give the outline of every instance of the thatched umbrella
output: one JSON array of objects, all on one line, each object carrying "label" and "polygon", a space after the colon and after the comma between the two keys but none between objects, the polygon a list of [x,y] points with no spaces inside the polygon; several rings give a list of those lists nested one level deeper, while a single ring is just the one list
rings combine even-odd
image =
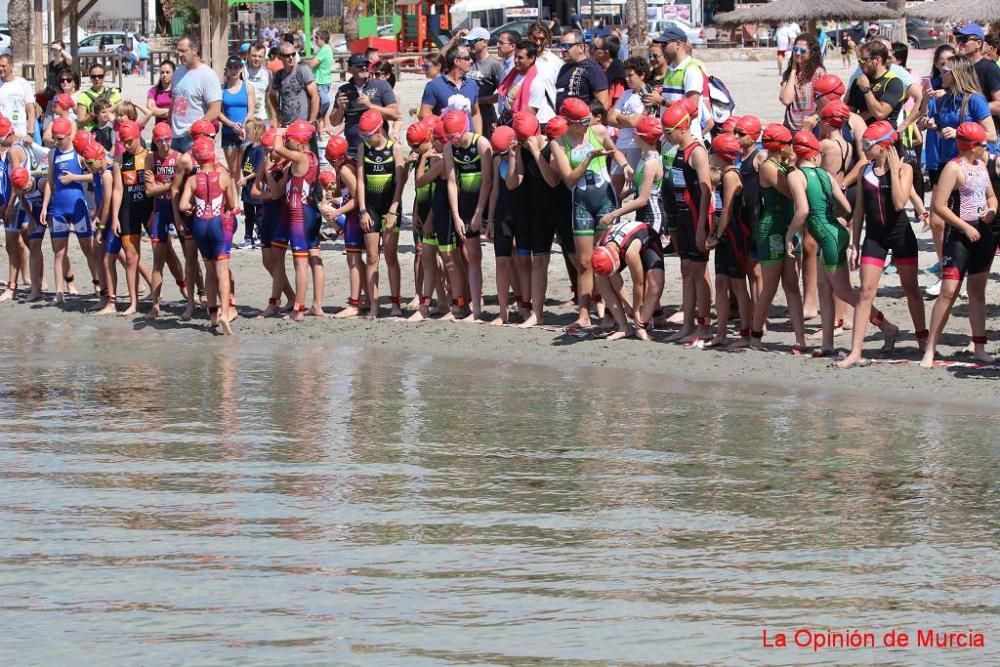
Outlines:
[{"label": "thatched umbrella", "polygon": [[957,24],[974,23],[980,23],[988,25],[1000,19],[1000,0],[942,0],[938,2],[923,2],[920,6],[906,9],[906,15],[937,22],[949,21]]},{"label": "thatched umbrella", "polygon": [[804,21],[825,20],[848,21],[883,19],[899,19],[900,15],[881,4],[865,2],[858,0],[775,0],[765,5],[717,14],[713,17],[717,25],[736,25],[752,23],[776,23],[782,21]]}]

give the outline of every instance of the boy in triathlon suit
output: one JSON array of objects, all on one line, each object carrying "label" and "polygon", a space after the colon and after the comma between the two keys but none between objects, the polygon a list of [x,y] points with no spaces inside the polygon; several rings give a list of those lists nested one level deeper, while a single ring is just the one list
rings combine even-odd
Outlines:
[{"label": "boy in triathlon suit", "polygon": [[465,286],[468,290],[471,313],[464,321],[477,321],[481,318],[482,296],[482,254],[480,238],[492,187],[492,148],[488,139],[469,130],[467,114],[459,111],[450,111],[441,119],[446,142],[444,149],[445,177],[447,181],[448,202],[455,231],[464,251],[463,255],[467,279]]},{"label": "boy in triathlon suit", "polygon": [[[287,163],[275,157],[273,151],[277,128],[270,128],[262,134],[261,142],[265,155],[264,162],[257,174],[251,189],[251,196],[261,201],[261,214],[258,224],[258,234],[262,255],[262,263],[265,269],[272,278],[272,291],[267,308],[259,314],[258,318],[273,317],[292,310],[295,296],[287,277],[284,259],[284,249],[273,247],[274,232],[281,216],[282,198],[278,185],[287,167]],[[280,303],[282,294],[286,297],[287,305],[283,312]]]},{"label": "boy in triathlon suit", "polygon": [[751,232],[745,220],[742,193],[743,187],[740,169],[734,165],[742,154],[739,139],[733,134],[718,134],[711,143],[713,158],[721,173],[717,201],[716,220],[706,242],[706,248],[715,252],[717,333],[707,346],[722,346],[728,344],[727,328],[730,316],[730,295],[734,292],[738,306],[740,321],[740,339],[733,343],[732,347],[746,347],[750,340],[752,309],[750,297],[747,287],[747,278]]},{"label": "boy in triathlon suit", "polygon": [[[433,145],[433,133],[429,124],[424,122],[415,122],[407,128],[406,139],[413,152],[408,161],[409,168],[413,169],[415,180],[415,195],[413,207],[412,222],[415,250],[415,285],[417,293],[418,305],[414,313],[407,319],[411,322],[419,322],[430,316],[430,306],[434,290],[438,285],[437,254],[437,242],[433,230],[433,201],[437,180],[443,172],[441,157]],[[444,289],[439,289],[440,302],[444,303]]]},{"label": "boy in triathlon suit", "polygon": [[191,230],[205,264],[208,292],[210,327],[220,326],[225,335],[232,335],[230,310],[233,306],[230,301],[230,280],[229,261],[234,231],[232,217],[225,214],[237,205],[229,173],[220,168],[216,161],[214,140],[207,137],[200,137],[193,142],[191,153],[200,168],[185,184],[179,203],[181,211],[193,211]]},{"label": "boy in triathlon suit", "polygon": [[166,264],[173,275],[182,295],[186,294],[186,285],[182,266],[172,246],[169,229],[173,221],[173,209],[170,192],[177,164],[181,156],[179,152],[171,148],[172,133],[169,123],[157,123],[153,130],[153,139],[155,152],[147,156],[147,168],[145,172],[145,185],[146,195],[154,200],[154,210],[149,229],[149,235],[153,248],[153,261],[151,289],[153,303],[149,316],[155,319],[160,313],[160,297],[163,279],[163,268]]},{"label": "boy in triathlon suit", "polygon": [[[360,313],[360,300],[362,288],[362,265],[361,256],[364,240],[357,211],[357,169],[355,161],[348,154],[349,144],[342,135],[334,135],[329,140],[325,149],[325,157],[335,171],[339,194],[336,199],[325,198],[319,208],[324,219],[341,227],[345,247],[347,264],[349,272],[349,295],[346,307],[334,315],[335,318],[357,317]],[[324,188],[324,195],[328,194]]]},{"label": "boy in triathlon suit", "polygon": [[741,149],[740,174],[742,185],[742,201],[744,220],[750,231],[748,263],[748,276],[750,280],[751,313],[758,299],[763,286],[763,277],[757,254],[756,237],[761,211],[761,196],[759,174],[761,165],[767,157],[766,152],[759,150],[757,144],[762,132],[762,126],[759,118],[748,114],[739,118],[734,128],[734,134],[739,141]]},{"label": "boy in triathlon suit", "polygon": [[[517,155],[516,136],[512,126],[497,126],[490,139],[493,156],[491,170],[494,186],[492,190],[487,213],[487,237],[493,241],[496,267],[496,280],[499,315],[489,323],[495,325],[507,324],[509,319],[510,296],[512,284],[516,295],[519,281],[514,261],[515,243],[518,253],[527,252],[530,259],[530,244],[528,240],[528,219],[519,202],[514,201],[515,195],[508,185],[508,175],[513,183],[517,177]],[[530,303],[525,309],[523,301],[517,300],[523,318],[530,310]]]},{"label": "boy in triathlon suit", "polygon": [[[73,145],[72,123],[67,117],[59,117],[52,122],[52,134],[55,145],[50,152],[49,159],[48,186],[44,192],[40,222],[49,229],[53,247],[56,282],[56,303],[64,301],[64,290],[75,293],[71,287],[74,277],[70,274],[64,275],[64,260],[68,247],[68,238],[71,231],[76,235],[81,248],[89,263],[92,259],[91,245],[94,234],[83,184],[92,181],[91,174],[85,172],[81,159]],[[96,279],[97,271],[91,265],[92,277]]]},{"label": "boy in triathlon suit", "polygon": [[398,259],[399,221],[402,193],[407,174],[405,160],[401,147],[385,136],[383,115],[377,110],[369,109],[362,114],[358,124],[363,140],[361,159],[357,167],[359,219],[363,233],[366,252],[366,290],[370,298],[369,319],[377,319],[379,310],[378,289],[380,243],[385,251],[390,287],[391,317],[401,317],[401,271]]},{"label": "boy in triathlon suit", "polygon": [[[204,298],[205,294],[203,277],[199,260],[198,247],[194,239],[190,216],[181,212],[178,206],[180,195],[189,177],[196,173],[198,166],[190,152],[182,153],[175,166],[174,177],[171,187],[171,200],[173,207],[176,232],[181,240],[185,259],[184,271],[187,290],[186,294],[187,306],[180,319],[185,322],[193,317],[196,291],[200,302],[205,307]],[[203,136],[214,139],[216,130],[213,123],[202,118],[195,121],[190,128],[191,141]]]},{"label": "boy in triathlon suit", "polygon": [[634,180],[634,174],[624,155],[617,150],[606,128],[602,125],[593,125],[590,107],[581,98],[569,97],[560,106],[560,114],[569,122],[567,132],[554,143],[563,150],[554,150],[553,154],[560,175],[572,195],[572,220],[578,281],[577,294],[579,316],[574,326],[588,329],[591,324],[589,308],[594,285],[594,275],[591,260],[595,243],[607,229],[599,224],[602,217],[618,207],[608,169],[608,157],[611,156],[622,169],[626,181]]},{"label": "boy in triathlon suit", "polygon": [[99,315],[116,313],[116,265],[120,249],[120,242],[112,256],[105,252],[109,237],[113,237],[110,221],[113,184],[113,172],[109,167],[111,160],[104,147],[92,138],[81,149],[81,154],[93,178],[94,200],[94,218],[98,242],[94,244],[95,261],[99,261],[100,289],[101,293],[99,303],[91,308]]},{"label": "boy in triathlon suit", "polygon": [[[830,174],[818,166],[821,158],[819,142],[812,133],[800,131],[794,136],[793,149],[798,159],[798,169],[788,175],[788,185],[794,204],[794,215],[786,237],[787,252],[790,256],[794,254],[797,244],[797,235],[805,224],[818,245],[819,251],[818,257],[823,269],[819,278],[819,291],[822,322],[822,347],[813,353],[813,357],[825,357],[834,355],[835,295],[853,308],[858,304],[860,297],[859,291],[851,286],[847,263],[848,231],[840,222],[834,207],[839,205],[842,210],[850,212],[850,205]],[[880,313],[876,313],[871,319],[882,331],[886,339],[885,348],[891,350],[899,329]]]},{"label": "boy in triathlon suit", "polygon": [[[311,272],[313,283],[313,302],[309,313],[318,317],[326,317],[322,304],[325,273],[319,249],[320,240],[319,233],[322,220],[317,207],[318,194],[318,159],[309,147],[314,133],[314,126],[306,120],[293,121],[287,128],[278,130],[275,139],[274,152],[276,156],[289,162],[284,177],[275,191],[283,192],[282,212],[271,246],[280,249],[281,264],[284,264],[284,251],[291,247],[295,274],[295,304],[289,319],[301,322],[306,312],[305,302]],[[281,286],[272,284],[272,297]]]},{"label": "boy in triathlon suit", "polygon": [[[22,248],[23,244],[19,222],[19,217],[14,214],[12,203],[16,198],[12,193],[10,173],[15,167],[11,159],[8,142],[13,140],[13,129],[11,121],[4,116],[0,116],[0,211],[4,220],[5,242],[9,263],[9,277],[6,285],[6,289],[0,296],[0,302],[10,300],[16,294],[18,275],[22,268]],[[28,276],[22,275],[26,283]]]},{"label": "boy in triathlon suit", "polygon": [[617,340],[631,335],[634,331],[629,327],[625,308],[629,306],[622,295],[623,281],[616,275],[627,265],[629,269],[633,287],[631,316],[636,326],[634,333],[644,341],[651,340],[647,331],[653,312],[658,308],[664,284],[664,266],[660,235],[646,223],[637,220],[619,222],[610,228],[603,236],[592,256],[592,263],[597,279],[597,285],[603,294],[609,310],[616,323],[616,330],[607,340]]},{"label": "boy in triathlon suit", "polygon": [[22,256],[28,256],[28,250],[22,239],[22,230],[41,213],[42,194],[37,181],[25,167],[13,166],[9,174],[10,192],[4,215],[4,221],[10,268],[10,277],[6,290],[0,297],[0,301],[5,301],[15,297],[17,286],[17,279],[19,272],[26,285],[28,282],[27,275],[22,274]]},{"label": "boy in triathlon suit", "polygon": [[130,302],[128,308],[120,313],[123,317],[137,313],[141,233],[149,224],[153,212],[154,200],[145,193],[145,173],[148,167],[148,151],[140,141],[141,128],[133,121],[125,120],[119,126],[119,135],[126,150],[114,164],[112,206],[112,234],[121,239],[126,261],[126,276]]},{"label": "boy in triathlon suit", "polygon": [[692,111],[686,102],[672,104],[663,115],[661,121],[666,141],[677,149],[664,180],[664,203],[667,227],[681,263],[683,324],[679,331],[667,339],[696,345],[707,339],[711,304],[710,286],[707,281],[708,252],[706,243],[712,207],[711,171],[708,154],[703,144],[691,133]]},{"label": "boy in triathlon suit", "polygon": [[944,249],[942,261],[941,290],[932,310],[929,335],[921,365],[925,368],[933,367],[937,343],[947,321],[963,280],[968,276],[969,316],[975,360],[991,364],[994,358],[985,351],[986,342],[985,288],[998,243],[995,219],[998,203],[986,165],[986,130],[976,122],[964,122],[956,129],[956,138],[959,155],[944,166],[933,192],[932,207],[934,214],[945,222]]}]

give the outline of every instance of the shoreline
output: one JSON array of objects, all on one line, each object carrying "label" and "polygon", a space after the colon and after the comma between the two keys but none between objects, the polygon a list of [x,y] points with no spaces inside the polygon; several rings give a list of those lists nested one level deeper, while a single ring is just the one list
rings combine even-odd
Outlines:
[{"label": "shoreline", "polygon": [[[851,400],[866,408],[871,400],[920,412],[944,410],[973,415],[992,414],[999,391],[991,381],[1000,378],[1000,366],[976,369],[962,366],[925,370],[918,367],[919,355],[896,276],[885,277],[877,303],[902,330],[891,362],[844,370],[829,367],[831,360],[796,357],[786,353],[794,339],[783,313],[783,295],[779,292],[764,341],[774,352],[686,349],[683,345],[663,342],[674,330],[656,330],[651,343],[632,339],[614,341],[563,334],[561,328],[575,319],[575,312],[559,307],[560,297],[569,295],[569,284],[560,257],[550,263],[546,326],[532,329],[430,320],[415,324],[388,317],[388,295],[382,295],[381,320],[308,318],[299,324],[279,318],[253,319],[266,304],[270,281],[260,264],[260,251],[240,250],[233,252],[232,267],[237,283],[238,318],[233,321],[234,339],[211,333],[200,310],[191,322],[180,322],[179,292],[169,275],[165,281],[162,315],[155,321],[144,316],[151,302],[140,301],[140,315],[129,318],[83,312],[94,296],[71,297],[61,311],[50,299],[28,305],[17,300],[0,303],[0,312],[8,327],[29,327],[38,322],[68,328],[83,326],[120,334],[130,343],[147,334],[170,345],[182,336],[187,344],[252,346],[261,339],[276,343],[347,344],[455,359],[466,362],[485,361],[526,364],[549,369],[596,369],[613,373],[630,372],[663,377],[683,393],[686,383],[711,392],[732,392],[739,397],[778,396],[806,404],[814,401],[833,402],[849,410]],[[324,306],[327,313],[337,312],[347,301],[347,270],[342,244],[323,244],[326,273]],[[968,341],[967,305],[960,301],[942,339],[942,359],[963,361],[957,353]],[[667,257],[667,284],[662,301],[668,313],[680,303],[679,262],[675,257]],[[401,248],[404,304],[412,295],[412,248],[405,230]],[[484,282],[488,294],[495,292],[493,252],[484,246]],[[71,243],[71,257],[81,286],[87,284],[89,276],[78,247]],[[1000,309],[990,308],[987,331],[995,332],[987,350],[994,351],[1000,326]],[[865,357],[874,358],[882,337],[870,327]],[[994,279],[988,289],[988,303],[1000,303],[1000,287]],[[497,314],[495,297],[489,297],[483,311],[489,318]],[[850,344],[850,331],[834,340],[840,351]],[[143,257],[150,260],[149,243],[143,242]],[[807,323],[809,332],[819,328],[819,319]],[[932,263],[924,251],[920,264]]]}]

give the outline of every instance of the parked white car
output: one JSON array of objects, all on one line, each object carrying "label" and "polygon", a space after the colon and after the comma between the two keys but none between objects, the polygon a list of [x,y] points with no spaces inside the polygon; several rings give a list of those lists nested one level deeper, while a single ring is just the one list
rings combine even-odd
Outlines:
[{"label": "parked white car", "polygon": [[650,21],[649,34],[653,39],[666,29],[673,27],[679,28],[684,31],[693,46],[705,45],[706,42],[703,28],[694,26],[688,22],[678,18],[673,19],[655,20]]},{"label": "parked white car", "polygon": [[122,31],[110,31],[108,32],[100,32],[92,34],[80,40],[78,53],[81,55],[97,55],[103,53],[112,53],[121,45],[131,40],[133,34]]},{"label": "parked white car", "polygon": [[4,33],[0,32],[0,55],[7,55],[11,53],[11,37]]}]

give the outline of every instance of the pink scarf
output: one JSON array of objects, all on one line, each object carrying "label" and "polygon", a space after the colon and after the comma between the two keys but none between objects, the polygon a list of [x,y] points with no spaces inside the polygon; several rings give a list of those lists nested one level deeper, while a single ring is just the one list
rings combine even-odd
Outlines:
[{"label": "pink scarf", "polygon": [[[537,73],[537,68],[534,64],[524,76],[511,108],[511,112],[515,113],[528,110],[529,106],[530,92],[531,85]],[[518,72],[515,67],[506,76],[497,88],[497,95],[506,97],[516,78]]]}]

